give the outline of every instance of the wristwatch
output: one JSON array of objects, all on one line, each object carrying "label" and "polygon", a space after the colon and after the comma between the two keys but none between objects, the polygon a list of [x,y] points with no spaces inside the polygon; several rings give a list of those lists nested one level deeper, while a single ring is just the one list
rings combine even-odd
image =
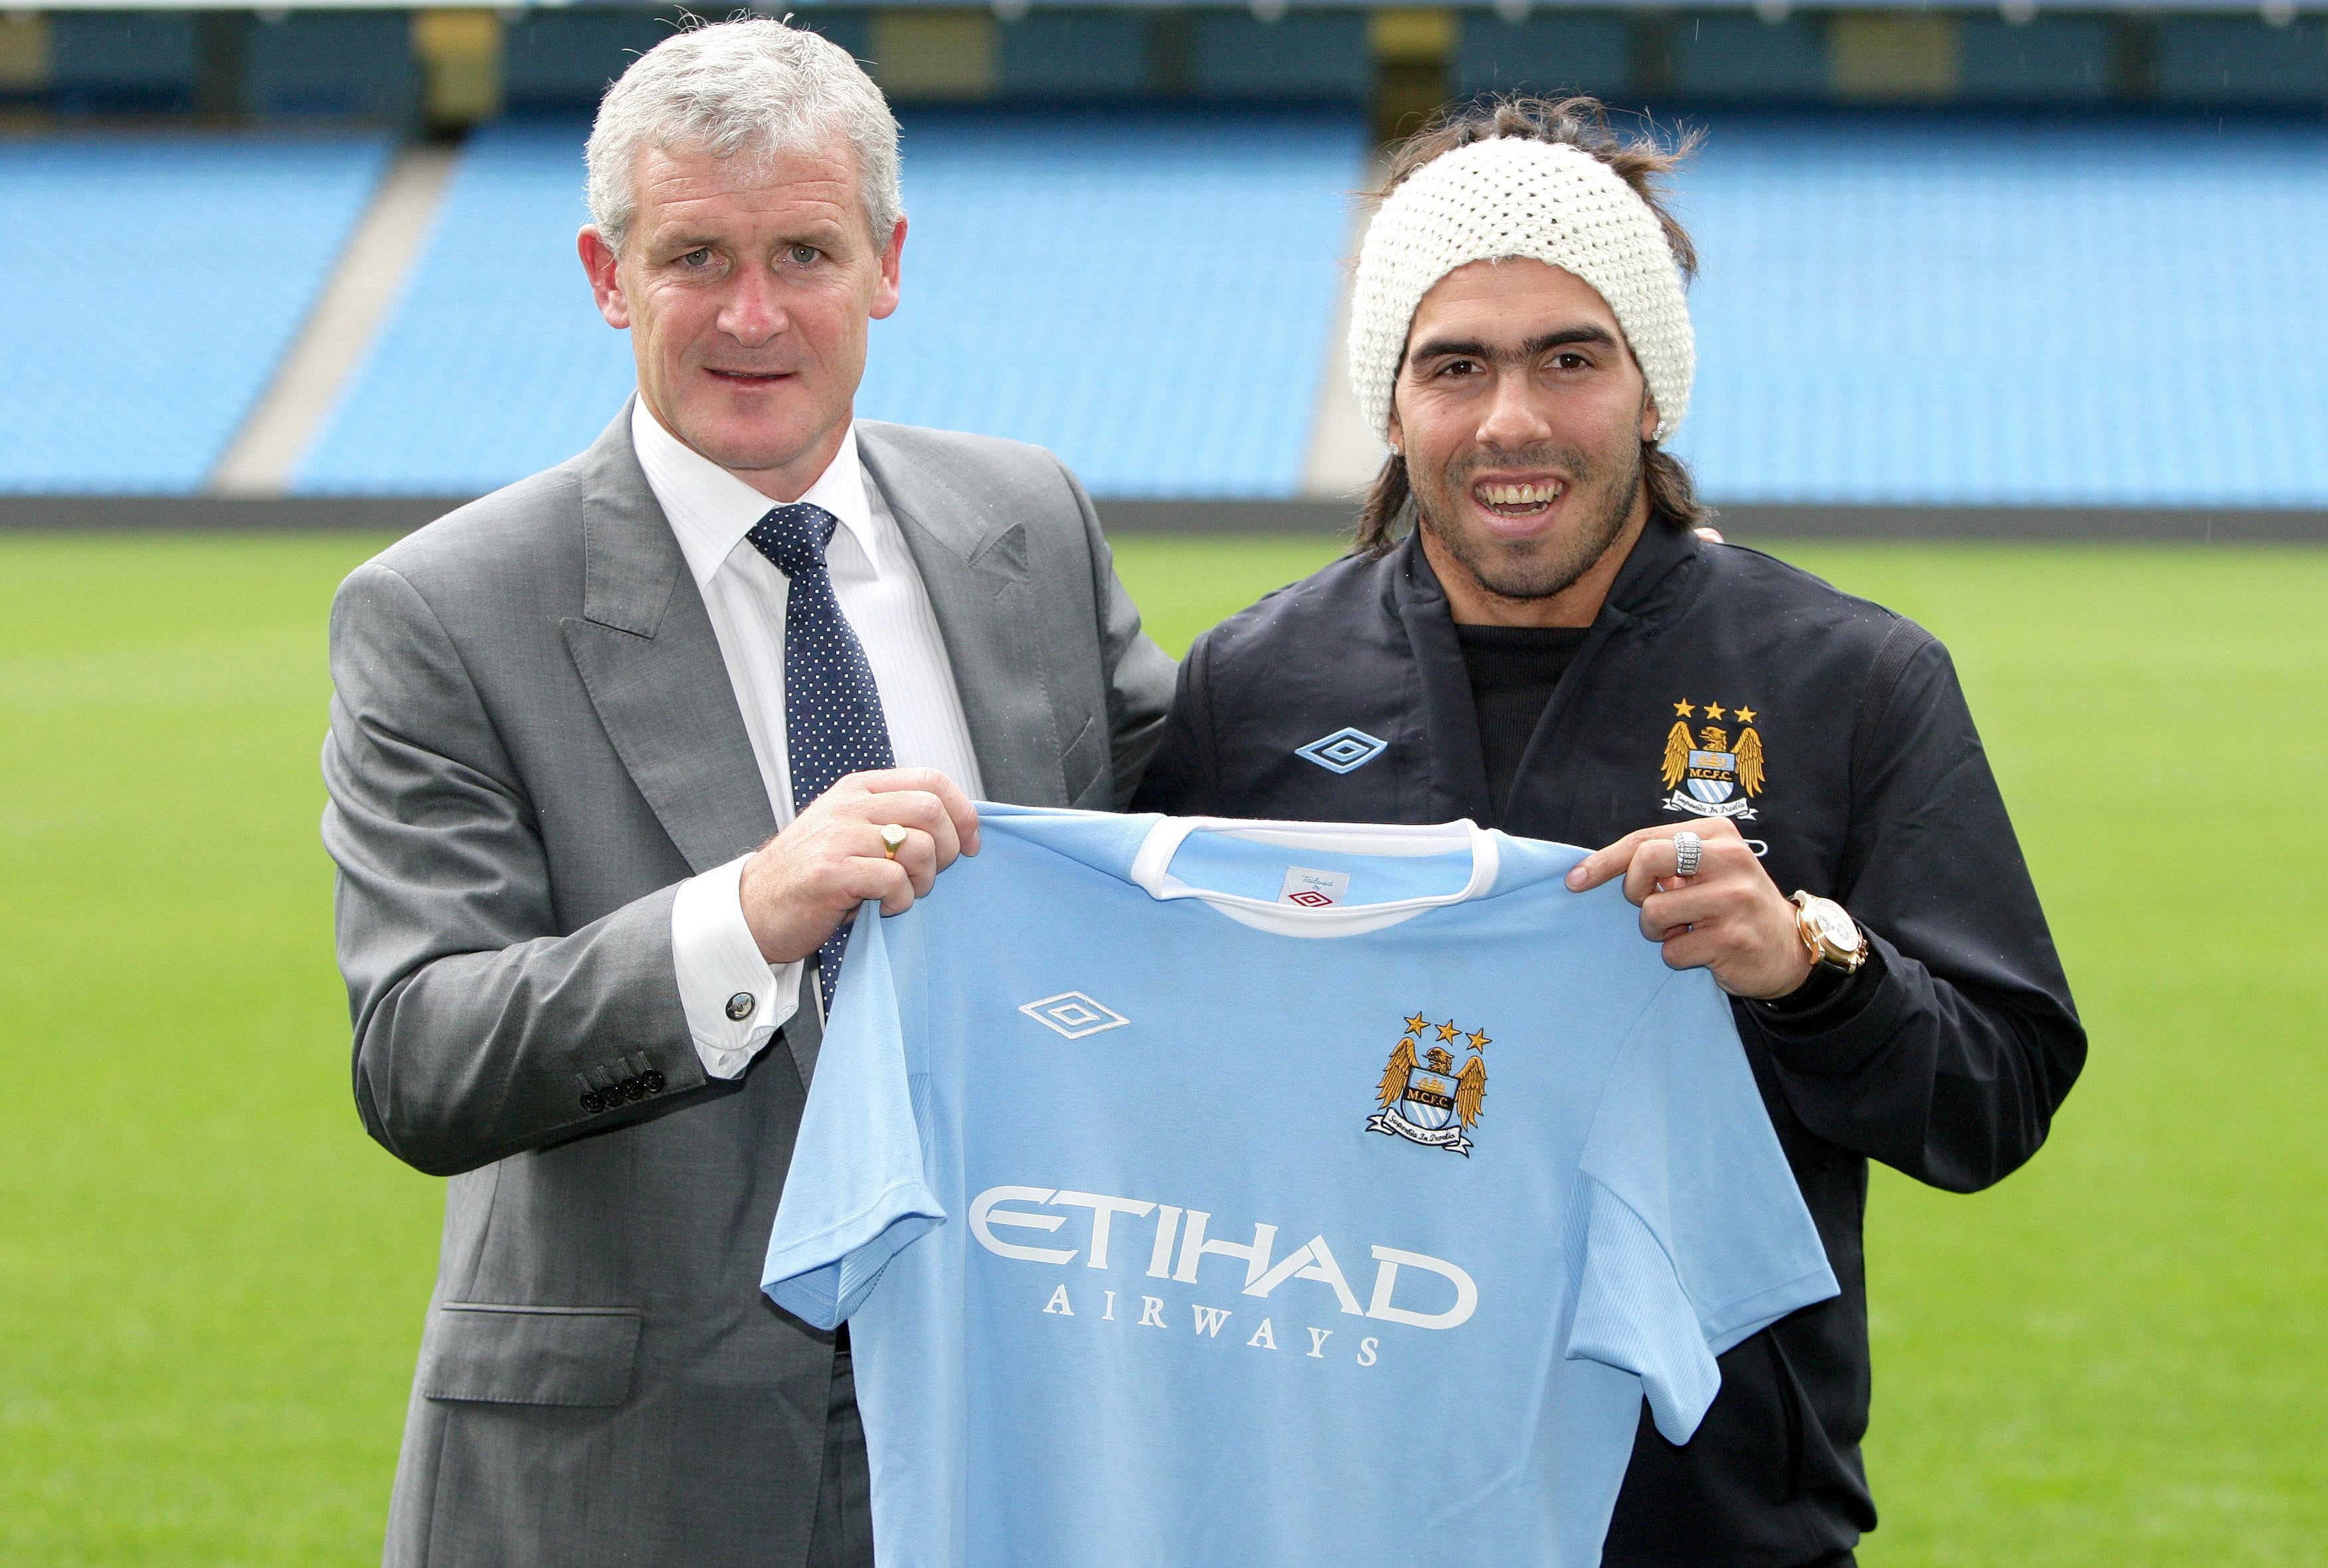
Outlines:
[{"label": "wristwatch", "polygon": [[1824,965],[1848,974],[1855,972],[1866,960],[1867,945],[1865,937],[1848,913],[1836,902],[1798,889],[1791,897],[1798,909],[1798,931],[1816,966]]}]

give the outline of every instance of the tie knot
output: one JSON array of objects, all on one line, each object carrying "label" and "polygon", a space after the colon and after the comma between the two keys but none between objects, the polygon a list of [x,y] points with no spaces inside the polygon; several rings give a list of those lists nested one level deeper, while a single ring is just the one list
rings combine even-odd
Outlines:
[{"label": "tie knot", "polygon": [[755,524],[747,536],[749,542],[789,577],[797,577],[804,571],[821,570],[824,565],[824,552],[839,521],[833,513],[813,504],[797,502],[774,507]]}]

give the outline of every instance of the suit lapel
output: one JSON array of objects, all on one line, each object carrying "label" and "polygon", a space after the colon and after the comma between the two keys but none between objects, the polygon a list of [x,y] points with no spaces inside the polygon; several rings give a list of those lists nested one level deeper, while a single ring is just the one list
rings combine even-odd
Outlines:
[{"label": "suit lapel", "polygon": [[1026,526],[965,496],[936,465],[914,460],[893,427],[860,421],[858,427],[862,462],[900,527],[934,610],[962,707],[987,798],[1030,806],[1068,803],[1062,758],[1065,738],[1057,733],[1044,645],[1032,624]]},{"label": "suit lapel", "polygon": [[585,536],[586,581],[583,615],[562,622],[566,640],[598,716],[627,772],[690,866],[699,873],[753,850],[776,831],[765,790],[709,615],[676,540],[632,449],[628,407],[587,454],[583,466],[582,523]]}]

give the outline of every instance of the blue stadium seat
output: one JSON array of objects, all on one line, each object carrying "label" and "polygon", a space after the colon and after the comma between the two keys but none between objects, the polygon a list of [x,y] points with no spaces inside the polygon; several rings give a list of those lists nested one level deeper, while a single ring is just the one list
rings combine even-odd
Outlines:
[{"label": "blue stadium seat", "polygon": [[478,493],[560,461],[585,447],[619,407],[634,381],[628,336],[607,327],[596,313],[574,247],[575,231],[587,217],[583,196],[583,124],[562,120],[502,123],[475,136],[456,164],[428,243],[374,344],[295,476],[295,489],[312,493]]},{"label": "blue stadium seat", "polygon": [[[910,230],[901,310],[878,324],[859,411],[868,417],[1010,436],[1056,449],[1099,494],[1289,497],[1299,491],[1348,230],[1347,193],[1362,178],[1366,135],[1359,117],[1225,111],[1195,115],[928,112],[906,116],[904,144]],[[493,127],[465,153],[428,249],[352,387],[300,469],[305,492],[448,493],[488,489],[560,460],[585,446],[618,407],[634,380],[627,340],[596,318],[571,245],[583,216],[577,123]]]},{"label": "blue stadium seat", "polygon": [[384,139],[103,136],[0,143],[0,296],[10,301],[10,320],[0,355],[0,491],[74,493],[186,493],[200,489],[284,355],[385,168],[390,149]]},{"label": "blue stadium seat", "polygon": [[1350,226],[1349,193],[1363,181],[1368,136],[1359,116],[1216,112],[1203,116],[918,116],[906,120],[906,201],[915,223],[906,254],[905,302],[891,321],[878,324],[860,408],[870,416],[1034,440],[1065,456],[1096,494],[1273,498],[1299,493]]},{"label": "blue stadium seat", "polygon": [[2316,120],[2219,122],[2214,117],[2076,123],[1825,117],[1795,119],[1716,117],[1710,144],[1681,184],[1705,271],[1693,296],[1702,357],[1691,416],[1676,442],[1715,499],[1741,502],[2328,507],[2328,296],[2317,276],[2328,246],[2328,129]]}]

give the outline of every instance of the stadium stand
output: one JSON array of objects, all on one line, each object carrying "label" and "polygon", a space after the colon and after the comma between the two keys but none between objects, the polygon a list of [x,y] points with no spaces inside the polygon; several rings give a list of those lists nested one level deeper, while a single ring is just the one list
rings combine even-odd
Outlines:
[{"label": "stadium stand", "polygon": [[1459,89],[1465,94],[1581,91],[1619,98],[1629,90],[1633,80],[1632,38],[1624,18],[1605,14],[1540,12],[1507,17],[1489,12],[1465,14],[1453,65]]},{"label": "stadium stand", "polygon": [[200,488],[282,357],[388,162],[386,139],[87,136],[16,142],[0,148],[0,296],[11,301],[5,374],[0,380],[0,492],[185,493]]},{"label": "stadium stand", "polygon": [[2278,107],[2316,107],[2321,102],[2323,61],[2328,59],[2328,21],[2314,18],[2286,20],[2283,25],[2257,29],[2239,16],[2176,16],[2161,20],[2156,35],[2156,86],[2162,99],[2171,103],[2232,102]]},{"label": "stadium stand", "polygon": [[447,188],[430,239],[390,317],[295,478],[294,490],[314,493],[479,493],[567,458],[587,445],[627,394],[634,380],[628,338],[607,328],[593,309],[572,241],[587,213],[582,201],[582,125],[560,121],[502,123],[480,132],[465,149]]},{"label": "stadium stand", "polygon": [[200,18],[192,14],[68,12],[58,14],[50,24],[49,67],[59,106],[68,114],[183,112],[196,105],[200,63]]},{"label": "stadium stand", "polygon": [[245,92],[250,113],[262,119],[333,119],[404,127],[418,118],[421,75],[406,45],[412,24],[393,11],[293,11],[260,23],[247,34]]},{"label": "stadium stand", "polygon": [[1115,99],[1139,97],[1148,89],[1150,72],[1150,19],[1131,10],[1048,10],[1029,13],[1017,24],[1000,31],[998,70],[1004,90],[1039,99]]},{"label": "stadium stand", "polygon": [[[1706,261],[1694,300],[1703,348],[1700,388],[1680,443],[1715,499],[1738,503],[2320,507],[2328,496],[2328,301],[2307,274],[2328,246],[2328,135],[2316,122],[2156,118],[2103,121],[1719,112],[1682,196]],[[860,407],[867,415],[1034,439],[1064,454],[1101,495],[1273,499],[1298,494],[1363,145],[1356,121],[1337,116],[1130,117],[921,110],[907,117],[908,286],[898,315],[881,324]],[[497,127],[473,143],[428,253],[395,317],[299,478],[310,493],[455,493],[487,488],[578,450],[628,388],[627,348],[587,310],[568,239],[580,210],[575,125]]]},{"label": "stadium stand", "polygon": [[1694,18],[1658,41],[1664,45],[1660,73],[1685,98],[1716,101],[1815,97],[1826,88],[1831,68],[1819,18],[1798,14],[1769,22],[1751,14],[1714,14]]},{"label": "stadium stand", "polygon": [[1356,103],[1370,93],[1375,78],[1365,15],[1350,12],[1288,12],[1269,22],[1240,10],[1220,9],[1201,11],[1196,15],[1191,84],[1199,96],[1234,99],[1337,99]]},{"label": "stadium stand", "polygon": [[512,111],[577,113],[587,117],[607,86],[631,61],[671,33],[671,23],[652,11],[641,9],[599,10],[553,10],[525,12],[508,23],[503,35],[502,81],[504,101]]},{"label": "stadium stand", "polygon": [[[2328,247],[2328,21],[2315,14],[1929,14],[1591,11],[1513,5],[1449,13],[1075,6],[816,8],[812,23],[870,59],[905,117],[909,243],[904,306],[881,324],[859,407],[868,416],[1001,434],[1053,446],[1107,498],[1281,501],[1342,486],[1372,464],[1371,438],[1323,388],[1356,189],[1398,70],[1422,93],[1589,87],[1712,132],[1679,196],[1706,263],[1694,296],[1702,379],[1680,446],[1717,502],[1783,507],[2328,509],[2328,296],[2312,275]],[[392,309],[335,340],[369,345],[335,397],[301,400],[322,422],[291,475],[299,494],[403,497],[474,493],[559,460],[587,444],[632,384],[628,343],[592,313],[571,246],[581,204],[582,118],[608,79],[673,24],[650,11],[344,13],[12,13],[0,22],[0,108],[68,118],[0,144],[0,282],[20,304],[0,379],[0,491],[183,494],[203,489],[286,352],[396,144],[345,134],[352,123],[445,132],[455,171]],[[208,115],[230,101],[243,119],[343,127],[308,138],[75,132],[69,117]],[[21,237],[63,231],[97,263],[65,267]],[[272,494],[304,426],[254,491]]]},{"label": "stadium stand", "polygon": [[[1358,114],[918,110],[905,116],[906,192],[911,221],[903,306],[874,329],[874,352],[858,407],[865,416],[1012,436],[1056,449],[1099,494],[1284,498],[1298,493],[1349,231],[1348,195],[1363,177],[1366,132]],[[454,178],[429,245],[385,330],[297,475],[295,488],[309,493],[464,493],[486,490],[572,455],[594,437],[632,382],[628,343],[591,311],[571,244],[582,217],[578,124],[504,122],[476,136]]]},{"label": "stadium stand", "polygon": [[1700,379],[1677,449],[1694,460],[1708,493],[1731,502],[2015,505],[2323,507],[2328,493],[2328,296],[2316,274],[2328,248],[2328,129],[2320,121],[2160,117],[2107,121],[1721,116],[1680,202],[1705,263],[1692,301],[1700,336]]},{"label": "stadium stand", "polygon": [[2104,99],[2113,84],[2116,33],[2110,18],[2093,15],[2039,15],[2014,23],[1999,16],[1970,16],[1963,21],[1958,45],[1961,85],[1971,100],[2006,103],[2090,103]]},{"label": "stadium stand", "polygon": [[927,111],[906,117],[906,205],[920,227],[908,235],[906,303],[879,333],[860,406],[869,416],[1033,439],[1066,457],[1095,493],[1122,497],[1288,498],[1298,494],[1350,234],[1350,194],[1363,181],[1367,141],[1360,116],[1221,112],[1206,116],[942,115]]}]

